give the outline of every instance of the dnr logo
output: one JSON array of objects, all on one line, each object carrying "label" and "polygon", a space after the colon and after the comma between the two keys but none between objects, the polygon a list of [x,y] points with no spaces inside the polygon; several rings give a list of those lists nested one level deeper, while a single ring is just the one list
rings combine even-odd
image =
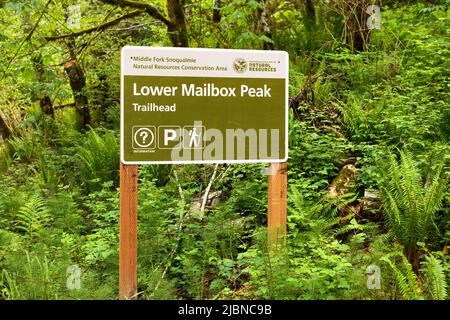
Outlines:
[{"label": "dnr logo", "polygon": [[248,66],[248,64],[246,60],[242,58],[237,58],[233,63],[233,68],[235,72],[239,73],[243,73],[247,70]]}]

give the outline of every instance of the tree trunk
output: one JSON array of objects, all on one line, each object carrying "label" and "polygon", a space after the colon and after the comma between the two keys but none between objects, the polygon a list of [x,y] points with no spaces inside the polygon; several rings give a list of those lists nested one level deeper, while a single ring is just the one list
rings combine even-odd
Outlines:
[{"label": "tree trunk", "polygon": [[188,47],[189,45],[187,29],[186,25],[186,21],[183,6],[183,0],[167,0],[167,7],[168,13],[171,23],[168,27],[169,37],[174,47]]},{"label": "tree trunk", "polygon": [[346,32],[347,38],[347,42],[351,47],[353,51],[365,51],[369,42],[370,36],[370,31],[366,25],[369,15],[366,11],[370,3],[368,0],[358,0],[356,1],[351,1],[347,2],[347,15],[345,21]]},{"label": "tree trunk", "polygon": [[51,99],[47,96],[44,96],[40,101],[40,106],[41,110],[45,115],[49,116],[54,119],[54,112],[52,103]]},{"label": "tree trunk", "polygon": [[[70,58],[71,60],[64,64],[64,69],[67,74],[69,78],[70,84],[74,98],[75,105],[76,119],[76,126],[77,130],[82,131],[86,130],[91,121],[90,111],[88,105],[88,98],[83,92],[86,82],[84,72],[77,60],[77,55],[75,39],[71,38],[67,40],[66,44],[69,50]],[[66,22],[68,17],[66,12]]]},{"label": "tree trunk", "polygon": [[[40,88],[36,94],[36,98],[39,99],[41,111],[46,115],[51,117],[54,118],[54,112],[52,104],[52,102],[49,96],[43,94],[41,89]],[[45,82],[44,75],[45,68],[44,67],[42,59],[42,55],[40,53],[36,55],[32,58],[32,59],[36,73],[36,79],[39,84],[41,84]]]},{"label": "tree trunk", "polygon": [[307,40],[307,47],[309,50],[313,50],[314,39],[314,35],[316,28],[316,15],[314,5],[312,1],[313,0],[303,0],[304,8],[305,15],[304,16],[303,23],[305,27]]},{"label": "tree trunk", "polygon": [[0,135],[2,136],[3,140],[7,140],[11,135],[12,134],[11,130],[7,125],[2,116],[0,114]]},{"label": "tree trunk", "polygon": [[416,275],[419,275],[420,263],[420,257],[419,259],[420,252],[415,245],[414,247],[405,248],[405,255],[408,261],[411,263],[412,267],[413,270]]},{"label": "tree trunk", "polygon": [[[258,0],[260,7],[257,8],[255,14],[255,33],[257,34],[266,36],[267,38],[271,38],[272,34],[269,26],[268,19],[267,9],[266,8],[268,0]],[[274,47],[273,43],[268,41],[264,41],[263,45],[263,49],[266,50],[272,50],[275,48]]]},{"label": "tree trunk", "polygon": [[305,19],[305,26],[308,32],[309,31],[313,31],[313,29],[316,25],[316,17],[314,5],[312,0],[303,0],[305,8],[305,14],[306,12]]},{"label": "tree trunk", "polygon": [[68,76],[70,81],[70,85],[74,96],[76,112],[77,116],[76,125],[79,130],[85,130],[90,123],[90,115],[88,105],[88,101],[87,96],[83,94],[83,89],[85,86],[85,78],[84,73],[77,61],[74,59],[64,64],[64,68]]},{"label": "tree trunk", "polygon": [[212,19],[215,24],[219,23],[221,20],[220,7],[221,5],[220,0],[213,0],[213,14]]},{"label": "tree trunk", "polygon": [[90,99],[91,105],[95,106],[97,113],[97,118],[101,121],[106,121],[107,119],[106,117],[108,109],[111,103],[111,98],[109,94],[110,91],[109,84],[106,74],[100,74],[98,79],[99,83],[94,89],[94,96]]}]

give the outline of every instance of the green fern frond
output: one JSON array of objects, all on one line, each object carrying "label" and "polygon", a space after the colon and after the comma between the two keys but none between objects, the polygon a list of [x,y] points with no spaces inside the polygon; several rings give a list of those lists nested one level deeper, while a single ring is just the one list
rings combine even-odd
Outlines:
[{"label": "green fern frond", "polygon": [[396,160],[395,156],[391,154],[389,157],[389,166],[387,171],[389,175],[385,178],[386,183],[386,187],[393,196],[398,202],[399,200],[399,205],[403,205],[402,199],[398,196],[402,194],[401,179],[401,173],[400,168]]},{"label": "green fern frond", "polygon": [[87,170],[88,178],[93,179],[99,178],[102,181],[113,181],[117,180],[118,176],[120,160],[119,159],[119,145],[113,133],[111,132],[107,132],[102,136],[94,130],[92,128],[86,135],[86,139],[83,144],[78,147],[77,155],[81,160]]},{"label": "green fern frond", "polygon": [[[391,268],[394,274],[396,282],[399,288],[402,298],[406,300],[419,300],[423,299],[422,292],[418,282],[417,277],[414,272],[412,266],[403,254],[399,253],[394,253],[394,254],[386,256],[380,259],[386,262]],[[400,267],[395,264],[390,258],[398,255],[402,258],[399,263]]]},{"label": "green fern frond", "polygon": [[387,222],[391,230],[396,234],[401,234],[401,226],[403,225],[402,220],[402,214],[399,209],[398,204],[394,197],[392,193],[390,193],[386,188],[382,187],[380,189],[385,196],[381,198],[384,207],[387,214]]},{"label": "green fern frond", "polygon": [[21,207],[16,215],[16,229],[24,231],[27,235],[33,236],[37,233],[45,228],[50,222],[50,215],[44,200],[40,195],[36,194],[29,199],[27,203]]},{"label": "green fern frond", "polygon": [[330,204],[325,201],[321,201],[313,203],[304,199],[301,193],[293,186],[289,198],[292,204],[288,206],[289,215],[288,218],[291,222],[295,223],[302,232],[304,236],[315,238],[328,232],[332,232],[332,227],[339,223],[342,217],[327,216],[325,213],[330,211]]},{"label": "green fern frond", "polygon": [[381,198],[388,226],[395,237],[405,248],[405,252],[408,252],[408,258],[415,260],[414,265],[416,272],[418,267],[417,243],[422,242],[426,243],[428,239],[432,234],[431,230],[436,229],[434,221],[435,215],[441,206],[446,183],[442,177],[442,164],[438,169],[434,176],[430,187],[423,186],[420,171],[409,152],[401,151],[399,163],[392,154],[390,155],[388,164],[387,174],[379,186]]},{"label": "green fern frond", "polygon": [[424,198],[424,211],[423,213],[425,217],[426,221],[427,221],[433,217],[436,211],[438,211],[441,205],[444,195],[445,187],[445,183],[442,182],[443,179],[441,178],[443,167],[443,165],[440,165],[437,170],[430,186],[426,191]]},{"label": "green fern frond", "polygon": [[447,297],[447,286],[445,274],[444,269],[440,260],[433,256],[427,256],[425,260],[421,263],[423,267],[421,270],[423,272],[425,279],[426,287],[433,300],[445,300]]}]

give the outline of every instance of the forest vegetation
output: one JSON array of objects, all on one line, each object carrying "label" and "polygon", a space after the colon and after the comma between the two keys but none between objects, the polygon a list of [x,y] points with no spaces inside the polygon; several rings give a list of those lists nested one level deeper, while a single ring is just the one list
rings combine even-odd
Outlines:
[{"label": "forest vegetation", "polygon": [[[449,0],[408,1],[376,0],[117,0],[0,0],[0,299],[118,299],[119,194],[119,72],[120,50],[125,45],[275,50],[287,50],[290,59],[289,86],[288,226],[284,243],[274,255],[267,245],[267,177],[264,164],[144,165],[139,167],[138,299],[387,299],[391,300],[448,299],[450,279],[449,241],[450,237],[450,192],[448,186],[450,171],[450,29]],[[67,269],[77,265],[81,271],[81,287],[73,290],[67,286]],[[378,269],[381,281],[379,289],[368,287],[367,280]]]}]

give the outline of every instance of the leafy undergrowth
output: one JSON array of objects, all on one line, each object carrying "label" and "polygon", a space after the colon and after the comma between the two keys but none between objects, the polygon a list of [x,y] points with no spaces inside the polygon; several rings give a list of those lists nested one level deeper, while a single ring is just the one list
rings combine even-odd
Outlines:
[{"label": "leafy undergrowth", "polygon": [[[339,14],[321,1],[317,2],[317,27],[310,28],[292,2],[281,2],[273,19],[273,39],[249,31],[258,1],[232,0],[221,9],[222,19],[215,29],[200,34],[201,14],[189,16],[192,46],[225,46],[237,48],[258,48],[268,42],[290,54],[290,96],[294,96],[315,76],[306,97],[289,111],[288,232],[278,248],[267,248],[267,176],[262,174],[263,165],[161,165],[141,166],[139,170],[139,214],[138,299],[446,299],[450,281],[448,243],[450,235],[448,178],[450,173],[450,92],[448,63],[450,56],[448,1],[383,6],[382,29],[373,31],[366,51],[355,52],[338,37],[343,28]],[[132,32],[122,38],[115,33],[107,34],[85,52],[84,62],[88,81],[86,92],[95,111],[92,126],[82,133],[75,128],[75,112],[69,108],[59,108],[54,120],[42,113],[33,94],[49,94],[64,105],[71,93],[60,69],[47,69],[46,80],[40,84],[32,70],[33,60],[22,57],[12,65],[18,78],[5,77],[0,80],[0,114],[15,130],[10,138],[0,141],[0,299],[118,299],[119,172],[118,106],[113,97],[118,96],[117,47],[131,42],[141,45],[166,45],[162,26],[143,24],[149,36],[143,38]],[[11,38],[25,9],[19,3],[0,13],[0,25],[6,25],[7,19],[15,19],[14,27],[0,32],[0,47],[8,52],[17,47],[8,48],[5,40]],[[68,268],[75,265],[81,269],[81,286],[76,291],[67,286]],[[56,64],[60,53],[54,48],[42,57],[47,64]],[[374,289],[367,283],[376,280],[370,270],[380,270],[380,286]],[[205,211],[200,211],[205,191],[214,175]],[[95,59],[104,49],[113,52],[105,62]],[[191,14],[197,10],[192,0]],[[106,113],[100,106],[107,103]],[[94,13],[88,22],[96,21]]]}]

